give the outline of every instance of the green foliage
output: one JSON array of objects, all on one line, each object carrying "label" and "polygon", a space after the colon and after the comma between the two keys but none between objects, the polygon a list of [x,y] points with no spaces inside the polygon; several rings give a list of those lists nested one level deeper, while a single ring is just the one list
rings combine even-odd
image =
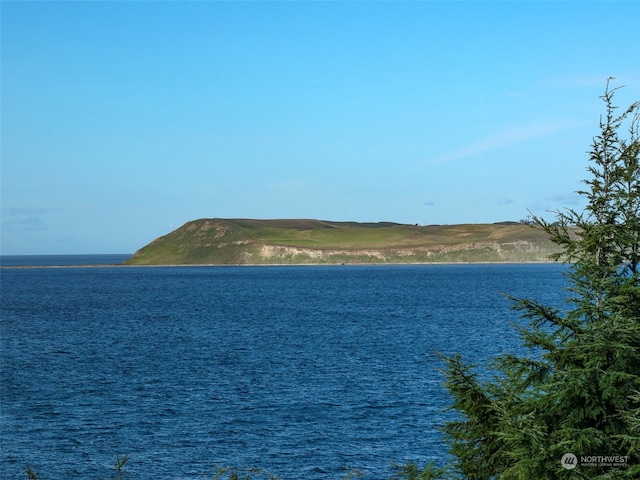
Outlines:
[{"label": "green foliage", "polygon": [[[519,328],[523,344],[531,350],[529,356],[502,355],[492,363],[493,378],[481,384],[470,365],[466,365],[459,356],[446,359],[446,385],[453,398],[452,408],[460,417],[445,426],[457,473],[468,479],[546,479],[579,478],[618,479],[640,478],[640,206],[639,128],[640,124],[640,102],[635,103],[618,116],[613,101],[615,91],[608,84],[603,98],[607,111],[600,123],[601,134],[594,138],[590,155],[588,188],[580,192],[589,202],[584,213],[569,210],[557,213],[557,222],[549,223],[537,217],[533,220],[563,250],[554,257],[569,262],[567,311],[545,306],[531,299],[514,299],[514,308],[529,324]],[[623,465],[579,465],[574,469],[564,469],[559,459],[566,453],[574,453],[576,457],[617,455],[627,457]],[[628,139],[620,138],[619,133],[624,124],[629,124]]]},{"label": "green foliage", "polygon": [[[114,466],[115,472],[113,480],[125,480],[129,478],[125,469],[125,465],[129,462],[129,456],[125,454],[122,458],[116,453],[116,460]],[[26,475],[29,480],[38,480],[38,477],[35,471],[34,471],[28,466],[26,470]]]},{"label": "green foliage", "polygon": [[[229,467],[216,467],[211,480],[258,480],[262,479],[271,480],[279,480],[279,478],[259,468],[241,469]],[[116,454],[116,460],[114,466],[115,471],[113,480],[125,480],[129,477],[125,469],[125,465],[129,462],[129,456],[124,454],[123,458]],[[29,467],[26,468],[26,473],[29,480],[38,480],[37,474]],[[348,479],[353,477],[344,477]]]},{"label": "green foliage", "polygon": [[274,476],[267,472],[259,468],[241,469],[230,467],[217,467],[212,480],[256,480],[260,479],[279,480],[278,477]]},{"label": "green foliage", "polygon": [[116,460],[114,465],[116,472],[113,480],[126,480],[127,476],[126,470],[124,468],[127,463],[129,459],[129,455],[125,455],[121,458],[117,453],[116,456]]},{"label": "green foliage", "polygon": [[348,466],[346,467],[347,471],[342,477],[342,480],[352,480],[356,478],[361,478],[365,476],[365,475],[361,470],[357,469],[350,469]]},{"label": "green foliage", "polygon": [[453,478],[448,468],[444,467],[438,467],[432,462],[421,469],[416,463],[408,463],[404,465],[396,466],[396,473],[393,478],[395,480],[436,480],[440,479]]}]

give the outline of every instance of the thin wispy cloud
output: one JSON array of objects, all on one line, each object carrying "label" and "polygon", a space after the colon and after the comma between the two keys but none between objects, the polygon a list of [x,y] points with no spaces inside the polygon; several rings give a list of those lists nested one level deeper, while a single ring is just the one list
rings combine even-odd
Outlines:
[{"label": "thin wispy cloud", "polygon": [[530,211],[537,212],[552,212],[563,211],[569,208],[578,210],[585,205],[585,200],[582,196],[575,192],[565,192],[552,195],[549,195],[543,198],[537,200],[527,206]]},{"label": "thin wispy cloud", "polygon": [[526,141],[558,134],[564,131],[584,126],[585,122],[567,121],[558,121],[556,122],[542,122],[518,126],[511,126],[503,128],[492,133],[472,144],[462,148],[444,153],[430,159],[425,162],[426,166],[444,163],[462,159],[497,150]]},{"label": "thin wispy cloud", "polygon": [[9,230],[43,230],[47,228],[47,224],[44,218],[48,213],[59,211],[61,209],[51,208],[4,208],[2,211],[2,228]]},{"label": "thin wispy cloud", "polygon": [[558,204],[571,205],[577,205],[583,202],[583,197],[575,191],[570,193],[562,193],[549,196],[545,197],[544,201],[550,202]]}]

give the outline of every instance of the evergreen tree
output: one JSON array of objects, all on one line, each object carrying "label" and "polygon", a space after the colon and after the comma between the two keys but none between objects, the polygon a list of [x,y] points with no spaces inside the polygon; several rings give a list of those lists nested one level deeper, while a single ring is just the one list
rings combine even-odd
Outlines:
[{"label": "evergreen tree", "polygon": [[[640,478],[640,139],[640,101],[618,115],[613,102],[615,91],[608,83],[603,98],[607,112],[600,120],[600,134],[593,139],[585,191],[578,192],[588,201],[584,212],[569,210],[557,212],[556,222],[550,223],[540,218],[533,219],[563,251],[554,258],[569,264],[567,308],[550,307],[531,299],[514,299],[514,307],[527,322],[527,327],[518,327],[529,356],[503,355],[492,363],[492,380],[480,382],[473,368],[457,356],[446,358],[446,385],[453,398],[452,409],[458,413],[458,419],[447,423],[445,429],[458,474],[469,479],[636,479]],[[586,456],[620,456],[617,466],[601,465],[605,460]],[[563,467],[561,460],[568,452],[576,456],[568,458]],[[628,137],[622,139],[619,132],[628,127]]]}]

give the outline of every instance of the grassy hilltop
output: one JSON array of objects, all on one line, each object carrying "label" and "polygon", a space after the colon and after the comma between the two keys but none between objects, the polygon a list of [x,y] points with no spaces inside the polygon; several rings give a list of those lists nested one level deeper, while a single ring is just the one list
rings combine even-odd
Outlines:
[{"label": "grassy hilltop", "polygon": [[254,264],[406,263],[461,262],[528,262],[545,261],[550,253],[557,251],[544,232],[526,225],[509,222],[497,224],[476,224],[419,226],[387,222],[373,223],[337,222],[305,219],[273,220],[229,219],[200,219],[189,222],[172,232],[153,241],[136,252],[126,263],[132,265]]}]

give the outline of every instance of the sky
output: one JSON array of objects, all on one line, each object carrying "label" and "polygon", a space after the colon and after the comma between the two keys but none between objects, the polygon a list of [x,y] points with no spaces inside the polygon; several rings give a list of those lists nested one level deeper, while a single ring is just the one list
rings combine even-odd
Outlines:
[{"label": "sky", "polygon": [[554,210],[585,206],[577,193],[587,175],[588,151],[605,107],[601,99],[608,77],[615,77],[616,103],[624,108],[640,98],[640,2],[402,1],[1,1],[1,34],[1,229],[0,252],[5,255],[130,253],[191,220],[202,218],[311,218],[338,221],[434,224],[487,223],[525,219],[530,213],[552,219]]}]

